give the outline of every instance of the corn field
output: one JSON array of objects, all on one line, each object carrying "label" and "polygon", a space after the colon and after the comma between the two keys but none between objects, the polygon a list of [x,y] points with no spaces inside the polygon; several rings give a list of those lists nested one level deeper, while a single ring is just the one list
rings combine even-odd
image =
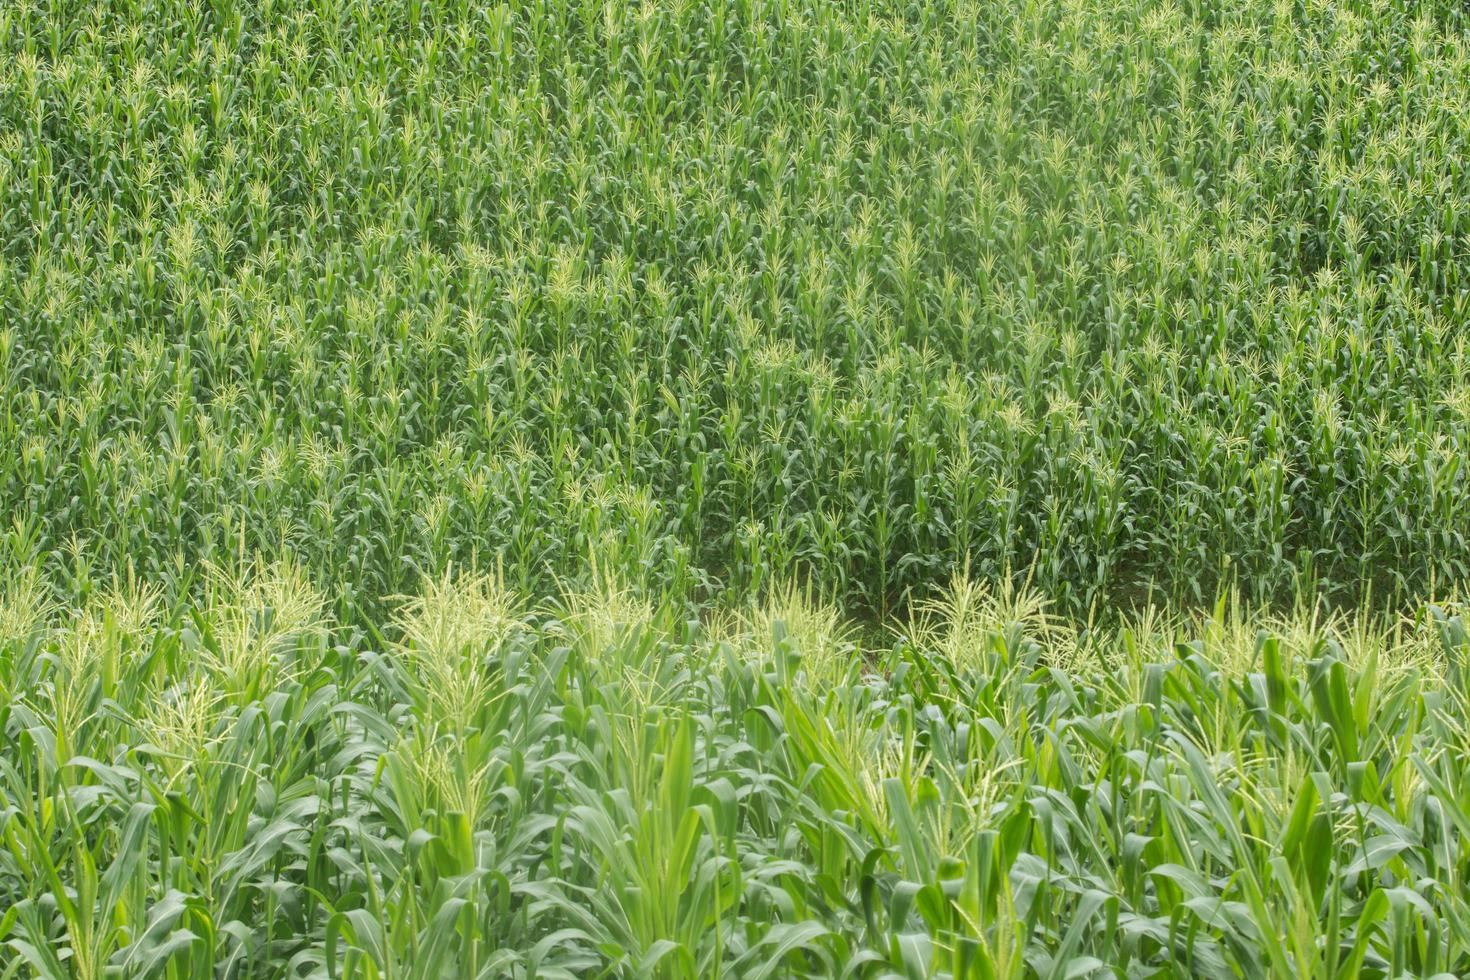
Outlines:
[{"label": "corn field", "polygon": [[1035,978],[1470,977],[1470,10],[1458,0],[149,0],[0,1],[0,978]]}]

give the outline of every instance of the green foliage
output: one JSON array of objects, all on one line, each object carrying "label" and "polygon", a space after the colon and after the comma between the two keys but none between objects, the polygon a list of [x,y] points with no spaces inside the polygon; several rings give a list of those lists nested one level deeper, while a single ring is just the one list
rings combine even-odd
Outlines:
[{"label": "green foliage", "polygon": [[[1470,701],[1452,677],[1470,654],[1463,622],[1444,614],[1406,637],[1282,621],[1269,633],[1223,617],[1196,626],[1192,643],[1145,624],[1104,639],[1037,630],[1037,623],[966,614],[966,646],[905,640],[824,685],[806,683],[803,654],[776,620],[772,634],[711,637],[665,613],[610,629],[606,597],[529,612],[491,578],[431,584],[398,624],[406,640],[380,649],[358,633],[268,625],[298,583],[271,576],[218,589],[213,606],[185,620],[158,620],[147,596],[112,596],[103,606],[0,642],[0,909],[0,970],[31,977],[991,977],[1463,977],[1470,968],[1470,775]],[[211,648],[241,621],[232,643],[253,652],[227,671]]]},{"label": "green foliage", "polygon": [[0,980],[135,978],[848,977],[857,978],[1470,976],[1470,635],[1453,600],[1470,586],[1470,168],[1470,25],[1460,0],[850,0],[2,0],[0,26]]},{"label": "green foliage", "polygon": [[294,557],[344,616],[367,628],[424,573],[501,563],[515,588],[542,596],[583,575],[590,555],[648,591],[728,602],[807,578],[852,611],[883,614],[965,565],[980,579],[1024,578],[1071,614],[1154,597],[1204,605],[1229,586],[1262,603],[1311,592],[1340,604],[1405,604],[1467,580],[1470,422],[1466,331],[1467,54],[1463,4],[1106,1],[830,3],[760,0],[562,2],[15,0],[0,10],[0,494],[7,565],[42,567],[60,598],[74,603],[128,568],[180,597],[196,588],[200,564]]}]

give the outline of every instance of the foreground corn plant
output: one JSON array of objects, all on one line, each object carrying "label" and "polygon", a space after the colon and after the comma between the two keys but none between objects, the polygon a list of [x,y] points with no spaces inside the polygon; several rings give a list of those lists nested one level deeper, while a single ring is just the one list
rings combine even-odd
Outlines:
[{"label": "foreground corn plant", "polygon": [[906,638],[812,684],[798,640],[778,618],[766,637],[735,627],[716,635],[657,608],[638,611],[609,591],[530,609],[497,576],[432,582],[402,613],[386,646],[298,614],[321,599],[283,570],[214,588],[210,605],[165,617],[148,591],[114,592],[80,615],[42,618],[31,603],[7,603],[0,654],[0,968],[8,977],[706,977],[1463,976],[1470,967],[1470,713],[1465,693],[1470,643],[1463,620],[1443,613],[1401,636],[1284,620],[1261,632],[1223,615],[1195,625],[1189,643],[1147,621],[1107,638],[1075,636],[960,584],[917,616]]}]

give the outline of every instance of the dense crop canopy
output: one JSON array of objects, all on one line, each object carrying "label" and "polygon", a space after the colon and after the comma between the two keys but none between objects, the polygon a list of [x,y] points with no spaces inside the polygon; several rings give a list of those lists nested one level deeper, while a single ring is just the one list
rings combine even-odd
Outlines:
[{"label": "dense crop canopy", "polygon": [[349,618],[383,613],[380,601],[447,567],[503,563],[515,585],[540,594],[597,559],[655,591],[736,599],[793,576],[809,577],[852,609],[883,613],[965,565],[978,577],[1024,576],[1073,613],[1152,596],[1205,604],[1230,583],[1262,602],[1315,590],[1338,602],[1409,600],[1467,578],[1470,388],[1466,333],[1470,66],[1461,3],[1371,3],[766,3],[175,2],[17,2],[0,8],[0,488],[9,562],[41,565],[64,596],[78,599],[125,567],[187,594],[201,562],[295,555]]},{"label": "dense crop canopy", "polygon": [[1462,620],[1470,554],[1470,12],[1455,0],[0,0],[0,980],[592,977],[1044,978],[1470,976],[1470,640]]},{"label": "dense crop canopy", "polygon": [[1223,611],[1171,646],[1172,626],[1146,620],[1113,637],[1076,636],[1022,602],[959,584],[918,612],[908,636],[864,662],[800,597],[788,597],[769,635],[770,609],[706,632],[605,588],[530,610],[493,577],[429,583],[395,625],[404,640],[378,650],[358,635],[333,643],[319,616],[324,597],[282,572],[214,585],[189,622],[161,622],[155,594],[122,591],[46,628],[30,604],[0,609],[0,721],[8,735],[0,773],[0,962],[33,977],[297,977],[1061,977],[1464,976],[1470,968],[1470,805],[1464,760],[1470,748],[1470,640],[1461,621],[1443,617],[1407,634],[1283,621],[1258,634]]}]

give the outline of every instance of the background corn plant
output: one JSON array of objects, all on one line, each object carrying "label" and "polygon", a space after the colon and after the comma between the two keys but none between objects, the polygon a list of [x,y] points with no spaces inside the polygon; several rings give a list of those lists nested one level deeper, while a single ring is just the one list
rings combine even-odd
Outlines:
[{"label": "background corn plant", "polygon": [[424,573],[501,561],[513,585],[541,596],[586,573],[589,554],[655,592],[737,602],[783,578],[810,578],[855,614],[885,614],[965,565],[983,579],[1025,578],[1074,614],[1157,598],[1207,605],[1226,586],[1269,604],[1307,591],[1339,604],[1407,604],[1466,580],[1470,411],[1465,330],[1467,63],[1462,4],[1076,1],[821,4],[723,0],[664,3],[217,2],[21,0],[0,11],[0,480],[7,565],[41,567],[59,597],[76,602],[129,566],[173,596],[192,593],[201,562],[293,556],[330,595],[337,614],[366,626]]}]

